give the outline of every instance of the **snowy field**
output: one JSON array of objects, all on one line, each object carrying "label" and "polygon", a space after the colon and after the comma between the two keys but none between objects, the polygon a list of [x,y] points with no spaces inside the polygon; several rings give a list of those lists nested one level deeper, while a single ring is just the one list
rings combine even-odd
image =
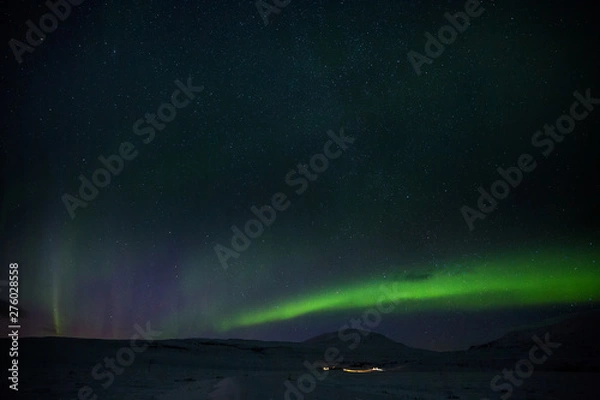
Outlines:
[{"label": "snowy field", "polygon": [[[389,399],[540,399],[598,399],[600,378],[600,346],[596,343],[599,329],[597,314],[590,314],[548,325],[514,332],[496,341],[464,351],[439,353],[409,348],[372,332],[353,349],[332,334],[301,343],[193,339],[156,341],[137,354],[130,350],[130,341],[116,341],[58,338],[21,338],[19,395],[15,398],[43,400],[104,399],[188,400],[209,399],[229,400],[258,399],[346,399],[350,400]],[[102,363],[106,358],[117,360],[113,370]],[[511,380],[502,376],[505,369],[514,372]],[[496,392],[491,385],[496,376]],[[126,358],[128,354],[135,354],[133,359]],[[534,335],[541,341],[541,349]]]}]

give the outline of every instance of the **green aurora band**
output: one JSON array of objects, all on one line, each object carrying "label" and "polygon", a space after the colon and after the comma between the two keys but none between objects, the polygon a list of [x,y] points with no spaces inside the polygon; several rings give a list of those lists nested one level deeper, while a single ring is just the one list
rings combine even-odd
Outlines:
[{"label": "green aurora band", "polygon": [[363,309],[381,304],[394,313],[409,313],[426,310],[459,310],[472,311],[547,305],[595,303],[600,299],[600,273],[596,260],[599,254],[575,252],[571,257],[561,254],[538,254],[526,256],[507,257],[491,262],[473,262],[458,264],[451,268],[434,272],[416,279],[408,277],[395,280],[380,280],[360,283],[312,294],[289,301],[279,302],[279,306],[250,310],[225,319],[218,324],[217,329],[221,331],[292,319],[310,314],[352,309]]}]

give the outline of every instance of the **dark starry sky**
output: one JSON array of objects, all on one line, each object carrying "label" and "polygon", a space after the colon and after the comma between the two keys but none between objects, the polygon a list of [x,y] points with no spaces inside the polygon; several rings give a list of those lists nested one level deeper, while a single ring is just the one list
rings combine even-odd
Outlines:
[{"label": "dark starry sky", "polygon": [[[129,338],[135,324],[149,322],[168,337],[235,337],[271,340],[301,340],[326,331],[334,331],[374,306],[382,285],[401,284],[402,300],[372,328],[406,344],[434,349],[459,348],[494,338],[509,328],[566,312],[596,307],[600,285],[598,270],[598,164],[600,104],[545,156],[546,146],[532,144],[534,134],[570,110],[576,91],[600,99],[597,19],[589,2],[481,2],[482,14],[417,75],[407,56],[410,50],[425,54],[426,31],[435,34],[446,22],[443,13],[464,11],[464,1],[292,1],[264,23],[253,1],[88,1],[72,7],[71,14],[17,63],[9,41],[26,41],[27,19],[37,24],[48,6],[15,4],[2,9],[5,49],[2,65],[3,121],[0,225],[2,265],[19,262],[24,334]],[[500,176],[496,169],[513,167],[525,152],[538,164],[484,219],[476,219],[471,231],[460,210],[465,205],[477,211],[478,187],[488,190]],[[240,227],[254,217],[250,207],[269,205],[277,192],[285,194],[289,207],[276,213],[275,220],[224,268],[214,246],[233,254],[231,226]],[[93,199],[69,213],[64,194],[79,198],[80,174],[89,180],[102,164],[97,158],[118,154],[122,142],[134,156]],[[175,96],[183,105],[170,122],[153,128],[145,119],[188,83],[203,90]],[[320,174],[313,175],[310,159],[326,147],[337,155]],[[330,136],[350,138],[343,152]],[[518,284],[524,280],[533,284],[525,290]]]}]

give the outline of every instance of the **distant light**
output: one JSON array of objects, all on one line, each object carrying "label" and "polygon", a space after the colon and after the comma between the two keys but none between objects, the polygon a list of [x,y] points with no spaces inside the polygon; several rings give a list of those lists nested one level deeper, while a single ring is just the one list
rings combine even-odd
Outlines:
[{"label": "distant light", "polygon": [[352,369],[344,368],[343,371],[349,373],[369,373],[377,371],[383,371],[383,369],[377,367],[373,367],[369,369]]}]

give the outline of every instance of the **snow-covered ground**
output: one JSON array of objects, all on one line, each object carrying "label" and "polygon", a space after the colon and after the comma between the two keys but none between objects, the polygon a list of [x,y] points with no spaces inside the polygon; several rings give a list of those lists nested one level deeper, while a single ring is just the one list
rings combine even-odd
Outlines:
[{"label": "snow-covered ground", "polygon": [[[600,399],[600,346],[597,342],[600,332],[599,313],[590,313],[536,327],[522,329],[490,343],[473,347],[467,351],[439,353],[409,348],[375,333],[364,338],[353,350],[335,334],[327,334],[304,343],[196,339],[156,341],[139,353],[132,352],[130,341],[115,341],[57,338],[25,338],[20,340],[20,377],[18,398],[42,400],[103,399],[190,400],[209,399],[219,400],[272,399],[363,399],[509,399]],[[113,371],[104,365],[105,358],[119,359]],[[347,370],[362,370],[363,374],[343,372]],[[504,371],[514,374],[507,379]],[[377,368],[368,374],[363,371]],[[325,358],[339,361],[327,362]]]}]

